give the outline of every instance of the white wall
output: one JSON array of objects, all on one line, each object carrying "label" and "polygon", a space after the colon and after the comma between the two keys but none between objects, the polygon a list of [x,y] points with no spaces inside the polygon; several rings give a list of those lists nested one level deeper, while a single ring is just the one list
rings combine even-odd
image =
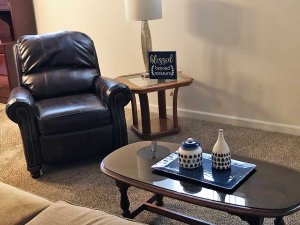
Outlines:
[{"label": "white wall", "polygon": [[[150,21],[153,46],[153,50],[177,50],[177,60],[178,68],[188,75],[194,78],[193,85],[179,90],[179,115],[200,118],[300,135],[300,13],[300,0],[275,0],[253,1],[227,0],[163,0],[163,20]],[[140,44],[140,22],[126,21],[124,11],[123,0],[34,0],[38,29],[39,33],[43,33],[61,30],[76,30],[84,32],[91,36],[96,44],[102,75],[114,78],[119,75],[143,71],[143,63]]]}]

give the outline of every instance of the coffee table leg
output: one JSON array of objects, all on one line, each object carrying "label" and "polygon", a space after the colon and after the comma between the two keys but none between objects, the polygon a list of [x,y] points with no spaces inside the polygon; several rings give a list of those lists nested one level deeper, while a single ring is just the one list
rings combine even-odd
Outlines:
[{"label": "coffee table leg", "polygon": [[277,217],[274,221],[274,225],[285,225],[285,223],[283,217]]},{"label": "coffee table leg", "polygon": [[116,181],[116,184],[119,189],[121,195],[120,206],[123,211],[122,215],[127,218],[131,218],[132,217],[131,213],[129,209],[130,205],[129,199],[127,193],[129,187],[130,186],[126,184],[119,181]]},{"label": "coffee table leg", "polygon": [[262,225],[264,221],[264,217],[247,216],[239,216],[241,219],[247,222],[251,225]]}]

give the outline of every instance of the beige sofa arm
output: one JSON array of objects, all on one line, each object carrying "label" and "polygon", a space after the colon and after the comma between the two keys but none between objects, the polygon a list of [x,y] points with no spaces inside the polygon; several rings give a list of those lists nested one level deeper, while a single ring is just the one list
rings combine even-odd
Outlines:
[{"label": "beige sofa arm", "polygon": [[27,225],[60,225],[143,225],[139,223],[132,220],[125,219],[114,215],[109,214],[100,210],[92,209],[85,207],[73,205],[64,201],[58,201],[53,204],[38,215],[30,221]]},{"label": "beige sofa arm", "polygon": [[4,183],[0,182],[0,224],[3,225],[45,225],[87,225],[85,224],[94,225],[143,225],[137,222],[104,212],[100,210],[92,209],[85,207],[73,205],[63,201],[59,201],[55,203],[38,196],[19,189]]},{"label": "beige sofa arm", "polygon": [[4,183],[0,182],[0,216],[1,220],[0,223],[3,225],[9,225],[24,224],[28,222],[38,214],[46,208],[52,204],[52,202],[38,196],[21,190]]}]

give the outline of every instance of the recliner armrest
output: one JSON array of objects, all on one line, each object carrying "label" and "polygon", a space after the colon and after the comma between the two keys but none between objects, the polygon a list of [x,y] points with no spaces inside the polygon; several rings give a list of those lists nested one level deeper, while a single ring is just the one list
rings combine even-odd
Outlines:
[{"label": "recliner armrest", "polygon": [[[125,107],[129,102],[131,99],[131,94],[129,88],[124,84],[115,81],[111,79],[102,77],[98,77],[95,82],[95,89],[97,94],[100,95],[105,104],[106,104],[110,107],[114,105],[120,105],[121,107]],[[117,98],[115,97],[118,96]],[[117,101],[119,102],[114,102]]]},{"label": "recliner armrest", "polygon": [[16,114],[16,110],[19,108],[24,108],[30,112],[31,113],[35,112],[34,111],[34,107],[35,105],[33,97],[29,91],[22,87],[16,87],[11,91],[6,107],[6,112],[9,118],[13,121],[17,123],[19,122],[19,119],[17,115]]},{"label": "recliner armrest", "polygon": [[120,148],[122,146],[128,144],[128,139],[126,121],[124,110],[124,107],[128,104],[131,99],[131,93],[129,88],[125,84],[119,83],[111,79],[98,76],[95,82],[95,89],[96,93],[100,96],[104,104],[106,104],[111,112],[112,119],[113,123],[114,149]]}]

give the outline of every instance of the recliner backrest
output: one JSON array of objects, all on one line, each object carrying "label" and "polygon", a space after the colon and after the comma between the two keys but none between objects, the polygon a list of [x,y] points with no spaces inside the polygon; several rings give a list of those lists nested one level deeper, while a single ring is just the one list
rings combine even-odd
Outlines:
[{"label": "recliner backrest", "polygon": [[96,77],[100,75],[100,73],[97,56],[93,42],[87,35],[79,32],[64,31],[64,32],[51,33],[42,35],[25,35],[18,39],[16,49],[18,64],[21,68],[19,68],[21,75],[20,79],[21,85],[26,87],[36,99],[40,99],[59,96],[89,92],[93,91],[93,83]]}]

